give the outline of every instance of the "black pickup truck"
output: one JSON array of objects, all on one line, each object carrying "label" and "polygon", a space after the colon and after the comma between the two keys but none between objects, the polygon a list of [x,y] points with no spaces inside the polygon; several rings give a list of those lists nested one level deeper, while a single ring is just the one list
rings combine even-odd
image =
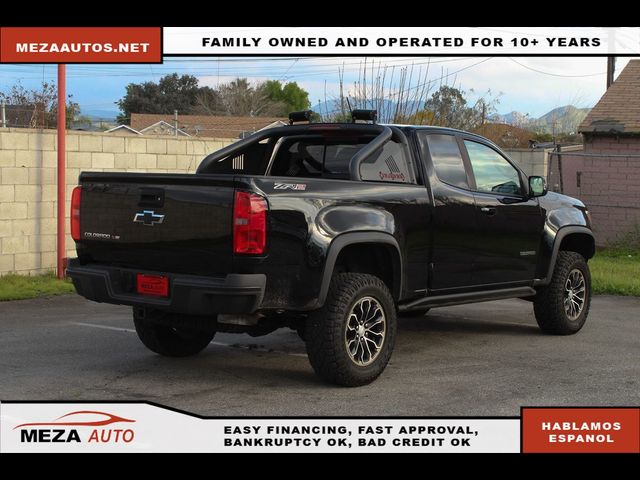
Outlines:
[{"label": "black pickup truck", "polygon": [[518,297],[533,302],[537,322],[544,332],[564,335],[579,332],[588,315],[591,292],[588,262],[596,250],[588,210],[579,200],[547,191],[543,177],[529,177],[489,140],[470,133],[438,127],[381,125],[357,120],[376,117],[372,111],[353,111],[354,123],[299,123],[306,115],[291,115],[292,125],[260,131],[205,157],[194,174],[83,173],[72,197],[72,236],[76,242],[78,258],[70,260],[67,272],[80,295],[95,301],[132,306],[136,331],[147,348],[161,355],[182,356],[197,354],[209,344],[216,331],[263,335],[283,326],[295,329],[306,343],[310,364],[323,380],[353,387],[371,382],[384,370],[394,347],[398,316],[421,314],[434,307]]}]

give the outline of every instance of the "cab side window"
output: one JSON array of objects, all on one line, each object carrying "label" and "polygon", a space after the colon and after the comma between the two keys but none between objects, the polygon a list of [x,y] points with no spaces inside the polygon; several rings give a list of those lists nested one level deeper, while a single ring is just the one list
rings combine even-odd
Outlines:
[{"label": "cab side window", "polygon": [[[456,137],[452,135],[442,134],[429,134],[426,132],[419,132],[420,142],[424,158],[431,157],[436,174],[439,180],[447,184],[465,189],[469,189],[464,163]],[[426,154],[427,149],[430,155]]]},{"label": "cab side window", "polygon": [[469,140],[465,140],[464,143],[468,153],[476,183],[476,190],[480,192],[515,195],[522,196],[522,188],[518,171],[500,154],[495,150],[483,144]]}]

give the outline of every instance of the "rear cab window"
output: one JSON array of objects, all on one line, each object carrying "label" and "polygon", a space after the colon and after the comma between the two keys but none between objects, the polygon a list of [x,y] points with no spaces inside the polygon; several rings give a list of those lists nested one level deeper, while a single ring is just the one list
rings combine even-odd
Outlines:
[{"label": "rear cab window", "polygon": [[468,179],[462,155],[456,135],[435,133],[428,131],[417,131],[421,149],[423,153],[423,158],[431,158],[436,175],[441,182],[457,187],[465,189],[469,189]]},{"label": "rear cab window", "polygon": [[[292,137],[280,143],[266,175],[302,178],[327,178],[348,180],[351,178],[349,169],[351,158],[374,138],[352,140],[352,142],[335,140],[330,138],[310,139]],[[370,182],[403,183],[416,184],[416,173],[407,146],[393,141],[390,141],[360,163],[360,172],[361,181]]]},{"label": "rear cab window", "polygon": [[318,178],[349,179],[349,161],[366,143],[362,141],[357,141],[353,143],[341,142],[336,143],[322,139],[311,139],[291,137],[285,140],[279,145],[267,175],[303,178]]}]

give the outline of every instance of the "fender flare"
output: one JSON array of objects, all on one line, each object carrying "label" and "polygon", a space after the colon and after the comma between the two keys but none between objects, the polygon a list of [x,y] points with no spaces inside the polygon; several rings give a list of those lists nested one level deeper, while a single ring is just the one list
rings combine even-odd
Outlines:
[{"label": "fender flare", "polygon": [[595,242],[595,238],[592,231],[588,227],[582,226],[566,226],[560,228],[555,235],[552,253],[546,276],[543,278],[534,280],[534,286],[544,286],[550,283],[553,275],[561,243],[566,236],[577,233],[585,234],[591,237]]},{"label": "fender flare", "polygon": [[318,308],[322,307],[325,303],[337,259],[341,251],[347,246],[355,244],[382,244],[393,247],[397,254],[397,258],[399,271],[394,274],[394,280],[396,280],[396,275],[399,275],[396,291],[391,293],[397,301],[402,294],[404,277],[403,264],[401,252],[398,242],[391,234],[382,232],[353,232],[339,235],[333,240],[329,246],[325,261],[322,277],[322,281],[318,297],[315,307]]}]

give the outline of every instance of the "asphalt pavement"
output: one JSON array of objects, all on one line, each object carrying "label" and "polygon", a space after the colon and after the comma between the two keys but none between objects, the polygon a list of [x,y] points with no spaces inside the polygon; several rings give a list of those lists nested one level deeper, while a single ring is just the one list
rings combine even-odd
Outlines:
[{"label": "asphalt pavement", "polygon": [[303,343],[293,331],[283,329],[264,337],[252,338],[246,335],[217,334],[212,344],[197,357],[182,359],[163,358],[146,350],[134,333],[130,308],[92,303],[74,295],[0,303],[0,400],[147,400],[205,415],[336,415],[340,416],[395,415],[518,415],[521,405],[563,406],[640,405],[640,298],[599,296],[593,299],[590,317],[580,334],[564,337],[543,335],[536,326],[531,304],[517,299],[431,310],[427,316],[401,319],[395,352],[384,374],[373,385],[357,388],[342,388],[324,384],[314,374],[307,360]]}]

